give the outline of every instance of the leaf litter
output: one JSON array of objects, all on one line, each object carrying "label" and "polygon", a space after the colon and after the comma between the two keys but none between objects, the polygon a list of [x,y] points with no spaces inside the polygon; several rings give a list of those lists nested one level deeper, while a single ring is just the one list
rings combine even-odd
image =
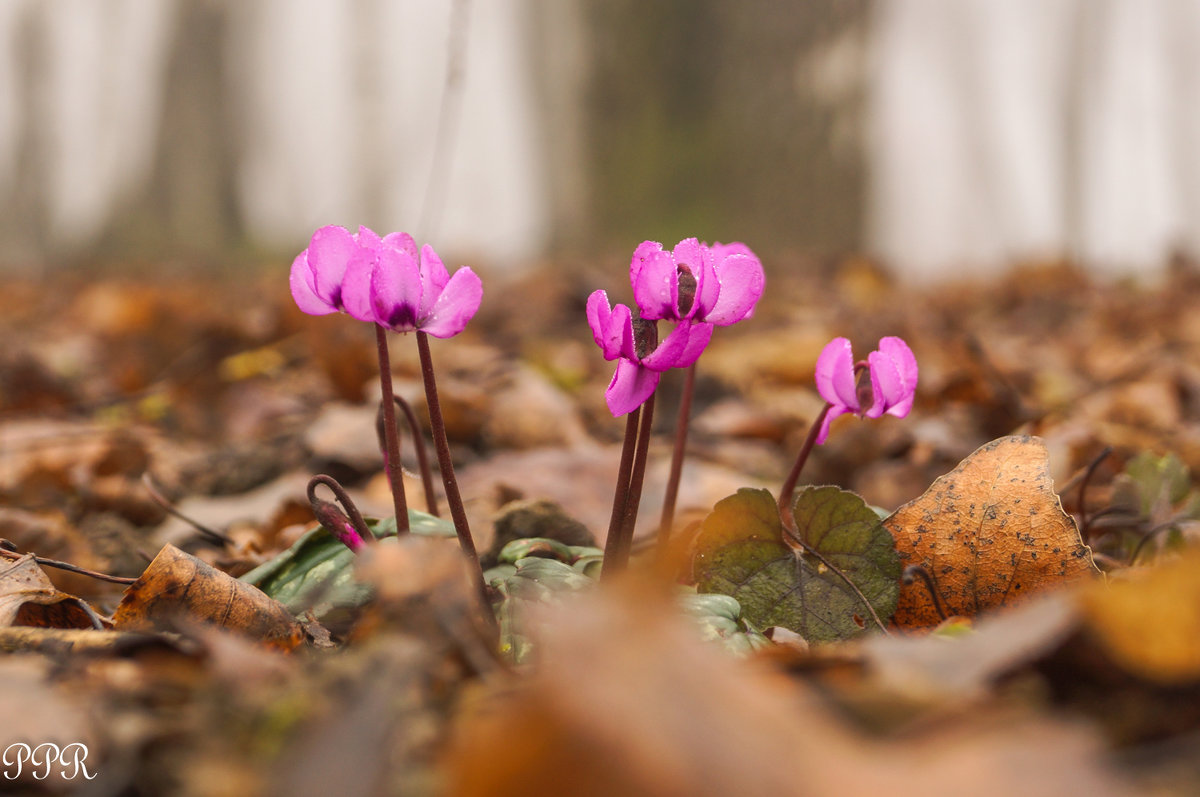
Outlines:
[{"label": "leaf litter", "polygon": [[[333,790],[357,794],[827,794],[1194,793],[1200,699],[1192,475],[1200,465],[1200,326],[1192,320],[1200,279],[1183,269],[1161,290],[1091,286],[1076,272],[1040,268],[994,283],[910,294],[868,269],[847,283],[811,264],[778,263],[753,333],[729,330],[702,366],[688,467],[723,475],[685,485],[680,525],[704,520],[723,499],[758,503],[766,532],[728,523],[724,546],[694,538],[708,552],[751,542],[806,575],[773,590],[822,588],[836,616],[818,621],[803,611],[781,623],[755,589],[728,596],[663,591],[660,570],[646,565],[599,591],[571,543],[520,540],[499,583],[526,596],[519,641],[532,653],[517,669],[498,658],[470,612],[470,589],[452,543],[436,538],[381,541],[343,577],[367,590],[333,634],[309,608],[262,593],[235,577],[273,559],[307,534],[312,520],[294,511],[313,466],[335,468],[376,513],[388,511],[386,499],[370,504],[369,432],[349,445],[305,436],[335,401],[371,419],[373,355],[359,327],[334,317],[316,329],[291,308],[275,270],[237,278],[245,289],[170,279],[17,286],[0,300],[0,325],[10,341],[0,361],[0,535],[16,549],[140,580],[130,591],[21,560],[38,582],[5,593],[91,608],[108,630],[74,616],[27,615],[0,632],[2,738],[88,743],[103,793],[262,794]],[[486,547],[492,513],[514,500],[556,502],[555,526],[602,535],[613,467],[566,472],[617,442],[601,396],[609,372],[587,356],[583,282],[558,271],[535,288],[553,330],[487,307],[461,347],[438,350],[451,444],[465,475],[467,507]],[[821,342],[841,333],[861,343],[902,333],[922,360],[917,408],[907,421],[838,419],[832,441],[815,452],[804,480],[862,495],[841,541],[807,518],[804,501],[835,495],[830,487],[800,490],[796,531],[868,595],[891,634],[871,630],[847,584],[770,520],[771,494],[732,494],[732,485],[777,485],[819,404],[810,380]],[[177,507],[194,511],[232,541],[223,545],[194,532],[146,496],[144,471]],[[661,411],[650,469],[666,461],[671,412]],[[773,624],[806,644],[729,644],[730,638],[761,639]],[[416,358],[395,357],[397,386],[419,384]],[[944,605],[939,615],[923,578],[899,572],[912,564],[924,569]],[[556,579],[580,588],[572,601],[548,585]],[[496,407],[533,411],[506,425]],[[654,510],[647,511],[639,535],[653,535]],[[880,524],[872,507],[900,508]],[[702,590],[721,575],[699,568]],[[25,790],[63,788],[24,778]],[[67,316],[72,327],[37,322]]]}]

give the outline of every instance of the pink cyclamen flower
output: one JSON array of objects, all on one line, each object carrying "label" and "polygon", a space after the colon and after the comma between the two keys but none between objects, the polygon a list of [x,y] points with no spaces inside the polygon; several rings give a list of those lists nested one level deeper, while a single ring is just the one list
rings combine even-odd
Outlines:
[{"label": "pink cyclamen flower", "polygon": [[478,309],[482,298],[482,283],[469,267],[460,268],[451,276],[440,258],[428,244],[419,251],[412,236],[398,231],[381,238],[370,229],[361,226],[354,236],[342,227],[329,226],[316,230],[308,248],[293,261],[290,282],[293,296],[302,311],[313,315],[343,311],[360,320],[378,323],[397,332],[422,331],[439,338],[453,337],[462,331]]},{"label": "pink cyclamen flower", "polygon": [[654,344],[636,335],[631,309],[622,303],[612,307],[605,291],[597,290],[588,298],[587,317],[596,342],[603,352],[606,360],[617,360],[617,369],[606,391],[606,402],[614,418],[629,413],[647,400],[656,388],[662,372],[671,368],[690,366],[700,356],[712,336],[713,323],[680,322],[671,333],[650,351],[643,350]]},{"label": "pink cyclamen flower", "polygon": [[878,349],[867,356],[872,392],[872,404],[864,411],[860,401],[851,344],[846,338],[838,337],[827,344],[818,358],[815,376],[818,392],[830,405],[816,439],[817,444],[825,443],[832,421],[842,414],[851,413],[870,418],[879,418],[885,413],[904,418],[912,409],[918,378],[918,366],[915,356],[907,344],[900,337],[885,337],[880,340]]},{"label": "pink cyclamen flower", "polygon": [[692,237],[678,243],[673,250],[667,251],[658,242],[645,241],[635,250],[630,267],[630,277],[636,302],[643,317],[649,319],[690,320],[725,326],[750,317],[763,292],[765,279],[762,264],[749,248],[740,243],[706,245]]}]

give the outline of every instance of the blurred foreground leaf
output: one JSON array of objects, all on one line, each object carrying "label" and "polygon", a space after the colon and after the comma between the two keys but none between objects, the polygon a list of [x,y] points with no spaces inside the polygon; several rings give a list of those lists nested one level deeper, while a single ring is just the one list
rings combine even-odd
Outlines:
[{"label": "blurred foreground leaf", "polygon": [[[301,536],[289,549],[242,576],[241,580],[258,588],[285,606],[296,616],[312,609],[317,619],[326,625],[338,625],[369,600],[372,588],[354,577],[355,555],[320,525]],[[410,528],[413,534],[436,537],[455,537],[454,525],[447,520],[409,509]],[[394,517],[381,520],[368,520],[368,526],[377,539],[396,535],[396,526]]]},{"label": "blurred foreground leaf", "polygon": [[[856,637],[872,624],[866,605],[844,579],[817,559],[786,542],[775,500],[767,490],[743,489],[718,503],[703,523],[694,545],[693,576],[701,591],[728,595],[737,599],[747,620],[757,627],[781,626],[797,632],[810,642],[825,642]],[[857,495],[834,487],[808,487],[795,500],[793,512],[801,538],[836,567],[859,588],[884,623],[896,607],[900,566],[890,538],[875,512]]]}]

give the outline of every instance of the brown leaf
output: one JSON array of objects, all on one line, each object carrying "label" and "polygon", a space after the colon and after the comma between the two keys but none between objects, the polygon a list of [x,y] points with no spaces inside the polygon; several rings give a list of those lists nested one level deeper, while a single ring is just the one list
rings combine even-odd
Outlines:
[{"label": "brown leaf", "polygon": [[29,626],[51,628],[95,628],[101,622],[95,612],[82,600],[56,589],[31,555],[25,555],[14,561],[0,560],[0,627],[15,626]]},{"label": "brown leaf", "polygon": [[[1073,520],[1063,510],[1050,476],[1047,449],[1039,438],[1012,435],[988,443],[962,461],[953,471],[937,479],[924,495],[900,508],[884,522],[895,538],[897,550],[904,565],[919,565],[932,577],[946,613],[971,617],[986,610],[1014,604],[1034,593],[1085,578],[1098,572]],[[932,627],[942,620],[926,584],[919,578],[903,586],[893,622],[902,627]]]},{"label": "brown leaf", "polygon": [[459,724],[448,761],[448,793],[455,796],[648,795],[700,797],[738,794],[800,797],[887,794],[896,797],[937,797],[963,794],[988,795],[1124,794],[1122,786],[1098,763],[1099,740],[1084,730],[1016,713],[977,711],[893,740],[864,734],[835,714],[816,692],[787,679],[764,661],[742,662],[703,640],[657,596],[643,590],[601,590],[552,615],[538,641],[542,659],[520,682],[498,682],[490,699],[479,700]]},{"label": "brown leaf", "polygon": [[1081,596],[1089,628],[1115,661],[1134,674],[1165,684],[1194,683],[1200,679],[1200,550],[1190,549],[1180,559],[1163,565],[1126,572],[1121,580],[1114,579],[1109,585],[1097,584]]},{"label": "brown leaf", "polygon": [[253,586],[237,580],[171,545],[165,545],[138,580],[128,588],[114,616],[115,627],[120,630],[172,630],[189,621],[207,622],[287,650],[293,649],[304,640],[302,628],[284,607]]}]

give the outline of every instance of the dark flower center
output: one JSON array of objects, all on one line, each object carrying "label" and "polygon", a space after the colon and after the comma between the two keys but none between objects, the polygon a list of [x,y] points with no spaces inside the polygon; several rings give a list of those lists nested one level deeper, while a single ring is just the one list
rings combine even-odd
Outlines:
[{"label": "dark flower center", "polygon": [[697,280],[687,264],[677,264],[678,296],[677,306],[680,317],[685,317],[694,303],[697,290]]},{"label": "dark flower center", "polygon": [[657,326],[656,322],[637,317],[632,320],[636,356],[639,360],[644,359],[657,348],[658,344]]}]

